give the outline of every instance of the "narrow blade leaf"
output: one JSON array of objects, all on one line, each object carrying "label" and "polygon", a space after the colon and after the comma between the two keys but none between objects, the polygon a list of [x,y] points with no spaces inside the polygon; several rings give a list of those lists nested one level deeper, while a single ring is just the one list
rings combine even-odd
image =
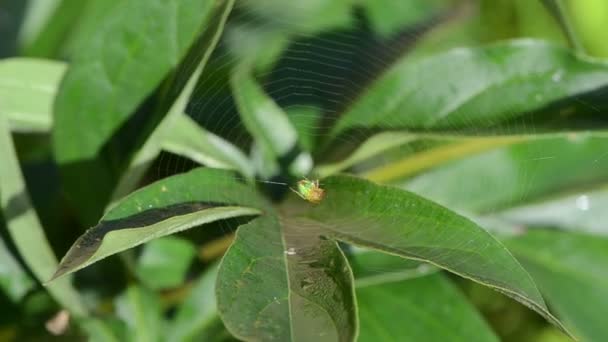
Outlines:
[{"label": "narrow blade leaf", "polygon": [[107,213],[96,226],[90,229],[76,241],[64,257],[52,279],[76,271],[108,256],[141,244],[150,240],[214,221],[238,216],[259,215],[266,205],[263,199],[258,196],[253,188],[241,182],[230,173],[222,170],[208,169],[197,169],[187,173],[167,178],[141,189],[124,198]]},{"label": "narrow blade leaf", "polygon": [[48,60],[24,58],[13,58],[0,61],[0,112],[6,116],[13,131],[26,132],[49,132],[52,122],[52,106],[58,86],[66,68],[64,63]]}]

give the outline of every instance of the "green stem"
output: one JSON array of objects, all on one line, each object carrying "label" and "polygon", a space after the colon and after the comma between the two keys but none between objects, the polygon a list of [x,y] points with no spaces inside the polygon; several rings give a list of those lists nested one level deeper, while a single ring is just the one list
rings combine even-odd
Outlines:
[{"label": "green stem", "polygon": [[549,11],[555,18],[558,22],[568,41],[571,48],[580,53],[587,54],[587,52],[585,48],[581,42],[572,24],[568,13],[562,0],[543,0],[544,5],[546,6]]}]

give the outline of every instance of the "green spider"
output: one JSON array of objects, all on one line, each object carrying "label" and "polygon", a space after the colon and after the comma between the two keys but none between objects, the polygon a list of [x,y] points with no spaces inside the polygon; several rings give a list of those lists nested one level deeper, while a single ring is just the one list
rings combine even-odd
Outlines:
[{"label": "green spider", "polygon": [[319,180],[312,181],[306,178],[304,178],[296,183],[296,189],[289,188],[294,192],[300,197],[305,200],[313,204],[319,204],[323,199],[325,195],[325,190],[319,186]]}]

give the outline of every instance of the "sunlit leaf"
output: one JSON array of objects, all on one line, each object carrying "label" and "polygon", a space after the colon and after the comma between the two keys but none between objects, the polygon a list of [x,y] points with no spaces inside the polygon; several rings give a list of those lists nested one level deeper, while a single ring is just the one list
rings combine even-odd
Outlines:
[{"label": "sunlit leaf", "polygon": [[0,115],[4,115],[8,119],[11,130],[23,132],[48,132],[52,124],[52,105],[61,78],[65,71],[66,67],[64,63],[48,60],[24,58],[13,58],[0,61]]},{"label": "sunlit leaf", "polygon": [[126,197],[109,210],[95,227],[91,228],[77,240],[61,261],[53,279],[85,267],[108,256],[133,247],[156,238],[218,220],[240,216],[259,215],[265,207],[265,201],[257,195],[253,187],[243,183],[231,173],[222,170],[208,169],[197,169],[190,172],[166,178],[139,190]]},{"label": "sunlit leaf", "polygon": [[[195,51],[199,60],[204,56],[207,49],[213,49],[216,35],[223,27],[222,14],[230,9],[230,1],[223,2],[211,0],[166,1],[162,0],[128,0],[116,4],[100,23],[97,29],[77,51],[63,81],[55,103],[55,128],[53,135],[55,156],[62,168],[66,189],[84,222],[90,223],[98,219],[120,176],[135,154],[169,110],[185,85],[185,78],[166,84],[175,87],[170,90],[158,88],[162,81],[175,69],[199,36],[203,41],[199,42],[203,51]],[[99,186],[95,196],[90,196],[83,174],[94,175]],[[158,106],[143,116],[141,109],[147,99]],[[227,4],[228,8],[216,4]],[[155,89],[157,97],[152,96]]]},{"label": "sunlit leaf", "polygon": [[[477,133],[479,128],[492,126],[540,109],[565,98],[589,92],[608,85],[608,63],[586,60],[576,56],[567,50],[541,41],[527,40],[516,40],[484,47],[456,49],[425,58],[411,64],[407,58],[398,63],[369,88],[340,119],[333,131],[333,136],[354,128],[415,129],[439,128],[457,130],[470,129]],[[524,121],[521,125],[524,131],[529,128]]]}]

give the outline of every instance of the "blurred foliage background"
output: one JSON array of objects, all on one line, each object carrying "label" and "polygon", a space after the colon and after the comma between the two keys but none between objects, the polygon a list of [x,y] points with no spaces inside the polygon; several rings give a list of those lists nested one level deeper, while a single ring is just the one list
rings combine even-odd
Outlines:
[{"label": "blurred foliage background", "polygon": [[[313,151],[332,120],[386,68],[404,55],[413,60],[458,47],[472,47],[515,38],[534,38],[546,40],[596,59],[608,58],[606,31],[608,4],[605,0],[536,1],[532,0],[311,0],[294,2],[282,0],[237,0],[221,39],[186,109],[189,116],[209,131],[248,151],[252,142],[239,118],[228,81],[232,69],[242,65],[252,66],[274,100],[294,119],[303,146]],[[75,284],[86,304],[100,318],[61,330],[61,309],[37,279],[21,257],[4,223],[8,220],[0,220],[0,341],[23,341],[112,340],[105,332],[146,342],[160,330],[170,331],[167,340],[232,340],[215,313],[213,290],[215,264],[229,244],[233,232],[243,220],[231,219],[212,224],[216,229],[194,229],[154,241],[85,268],[75,275]],[[565,203],[585,206],[581,195],[607,181],[605,144],[585,151],[587,159],[559,157],[569,146],[539,143],[524,150],[546,151],[551,146],[562,163],[546,164],[546,170],[536,175],[549,178],[555,173],[569,173],[586,179],[570,189],[559,182],[537,185],[528,183],[517,191],[522,179],[503,178],[491,185],[479,180],[491,170],[475,168],[479,165],[495,165],[499,178],[502,165],[490,156],[478,156],[469,170],[464,164],[429,171],[429,175],[399,183],[453,208],[478,211],[491,221],[507,217],[513,221],[530,222],[530,217],[546,225],[606,233],[602,209],[578,220],[576,213],[568,214]],[[70,62],[87,44],[117,0],[0,0],[0,58],[31,57]],[[54,255],[62,256],[92,222],[80,217],[65,195],[62,180],[53,157],[49,132],[43,129],[12,134],[29,193]],[[568,339],[525,307],[491,290],[454,277],[459,289],[472,302],[500,338],[509,341],[564,341]],[[555,293],[585,291],[584,281],[593,282],[594,295],[608,295],[608,275],[583,269],[593,261],[599,265],[607,253],[594,237],[551,237],[565,254],[583,274],[578,280],[562,279],[564,286],[549,289]],[[150,166],[138,186],[194,167],[196,163],[165,150]],[[430,140],[389,151],[354,168],[362,173],[380,164],[386,164],[438,144]],[[605,88],[576,100],[582,111],[603,112],[607,105]],[[591,302],[581,304],[576,314],[596,318],[581,330],[595,331],[608,309]],[[338,160],[359,143],[356,135],[345,137],[343,147],[326,155],[321,153],[314,158],[328,162]],[[546,201],[537,206],[502,210],[529,203],[536,193]],[[570,247],[597,251],[592,256],[571,254]],[[539,246],[513,243],[513,249],[545,248],[539,235]],[[391,270],[384,264],[364,267],[361,272]],[[422,291],[425,280],[418,279],[408,283],[414,291]],[[605,194],[599,191],[592,203],[606,203]],[[146,312],[145,319],[134,319],[139,309]],[[94,177],[86,180],[94,188],[100,184]],[[371,290],[360,298],[381,296]],[[534,125],[533,121],[518,121],[516,125]],[[601,332],[587,339],[600,341]],[[548,283],[561,278],[548,274]],[[53,323],[60,325],[59,331],[54,333]],[[548,252],[545,258],[560,258]],[[440,189],[457,189],[448,194]],[[493,195],[484,194],[494,186]],[[552,186],[554,193],[542,192]],[[605,304],[606,297],[596,299]],[[589,158],[599,161],[590,165]]]}]

